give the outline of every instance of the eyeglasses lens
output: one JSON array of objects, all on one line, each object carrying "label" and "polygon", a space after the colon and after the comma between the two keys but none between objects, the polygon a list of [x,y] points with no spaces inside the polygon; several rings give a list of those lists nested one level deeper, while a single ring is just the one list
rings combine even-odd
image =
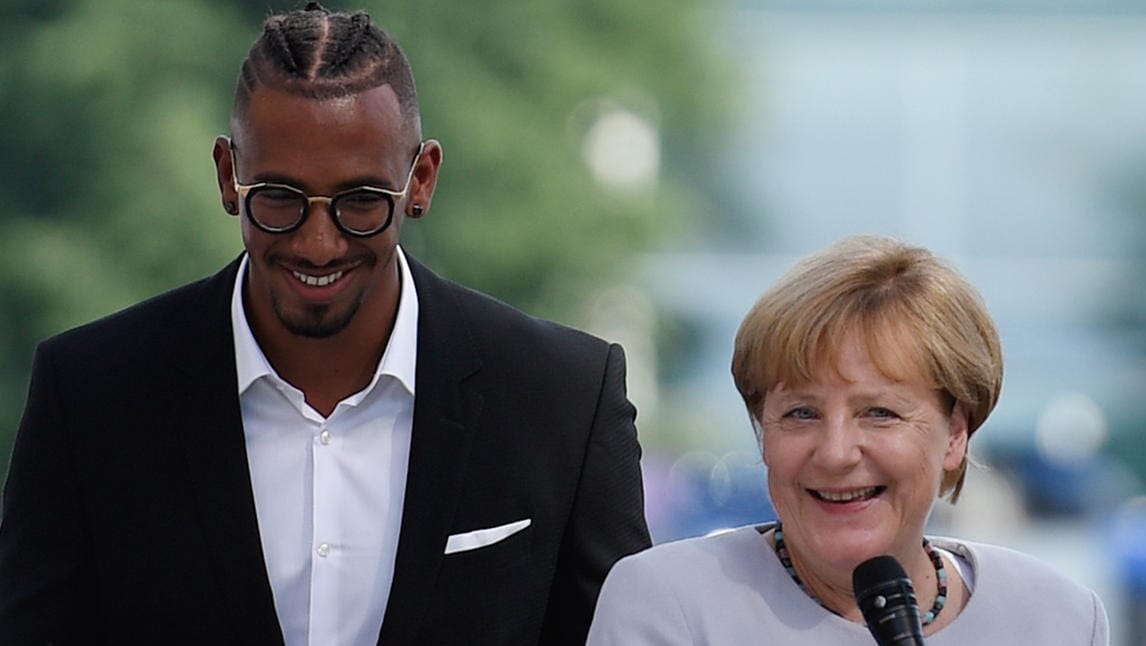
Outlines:
[{"label": "eyeglasses lens", "polygon": [[[251,217],[261,226],[271,231],[285,231],[296,227],[305,216],[310,200],[302,193],[283,187],[268,186],[251,191],[248,203]],[[343,228],[353,233],[366,234],[373,233],[387,226],[392,215],[393,203],[387,194],[364,189],[360,189],[336,196],[332,203],[336,218]]]}]

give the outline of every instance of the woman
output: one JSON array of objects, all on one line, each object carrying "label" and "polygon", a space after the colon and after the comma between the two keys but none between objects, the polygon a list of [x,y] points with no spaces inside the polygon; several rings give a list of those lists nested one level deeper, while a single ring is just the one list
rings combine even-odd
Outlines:
[{"label": "woman", "polygon": [[745,318],[736,337],[732,371],[760,443],[778,522],[659,546],[620,561],[606,579],[588,641],[595,645],[678,644],[873,644],[852,590],[853,570],[872,557],[889,554],[900,562],[912,582],[927,644],[1107,644],[1109,635],[1105,611],[1098,597],[1037,560],[1003,548],[923,535],[934,500],[943,495],[956,502],[966,474],[968,442],[998,401],[1003,372],[999,337],[978,293],[965,279],[925,250],[880,237],[851,237],[799,262],[762,296]]}]

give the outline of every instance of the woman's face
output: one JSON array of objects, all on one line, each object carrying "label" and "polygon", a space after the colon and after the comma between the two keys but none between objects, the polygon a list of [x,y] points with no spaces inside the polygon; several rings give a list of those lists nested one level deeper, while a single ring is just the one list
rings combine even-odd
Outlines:
[{"label": "woman's face", "polygon": [[943,410],[938,392],[921,379],[897,381],[881,373],[858,338],[852,333],[842,341],[836,366],[820,365],[813,383],[791,388],[781,383],[766,394],[761,415],[763,430],[763,456],[768,469],[768,484],[792,557],[810,567],[826,566],[849,576],[854,566],[871,557],[888,553],[905,562],[917,555],[925,523],[938,493],[943,471],[958,468],[964,456],[968,438],[966,418],[961,405],[949,414]]}]

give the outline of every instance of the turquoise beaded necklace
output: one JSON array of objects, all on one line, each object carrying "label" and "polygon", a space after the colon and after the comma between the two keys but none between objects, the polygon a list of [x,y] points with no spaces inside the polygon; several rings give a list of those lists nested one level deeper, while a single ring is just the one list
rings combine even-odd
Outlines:
[{"label": "turquoise beaded necklace", "polygon": [[[937,577],[937,595],[934,603],[930,610],[921,617],[921,625],[926,626],[933,622],[945,605],[947,599],[948,583],[947,573],[941,557],[938,552],[927,539],[923,537],[922,546],[934,566]],[[781,524],[777,523],[774,531],[775,551],[781,563],[795,583],[810,597],[818,602],[821,606],[835,614],[840,614],[823,604],[802,581],[796,571],[791,561],[789,552],[785,543]]]}]

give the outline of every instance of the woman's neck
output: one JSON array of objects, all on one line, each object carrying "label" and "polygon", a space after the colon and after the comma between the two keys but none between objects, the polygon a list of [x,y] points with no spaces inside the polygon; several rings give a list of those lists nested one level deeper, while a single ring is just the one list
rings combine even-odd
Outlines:
[{"label": "woman's neck", "polygon": [[[799,546],[793,546],[789,539],[784,542],[791,565],[795,569],[798,580],[806,592],[825,608],[853,622],[864,623],[864,619],[856,601],[852,584],[852,570],[842,571],[836,568],[816,566],[802,556]],[[920,608],[927,609],[932,607],[938,595],[938,579],[935,567],[924,548],[921,537],[910,554],[896,555],[911,580]],[[776,549],[775,529],[768,536],[769,543]]]}]

